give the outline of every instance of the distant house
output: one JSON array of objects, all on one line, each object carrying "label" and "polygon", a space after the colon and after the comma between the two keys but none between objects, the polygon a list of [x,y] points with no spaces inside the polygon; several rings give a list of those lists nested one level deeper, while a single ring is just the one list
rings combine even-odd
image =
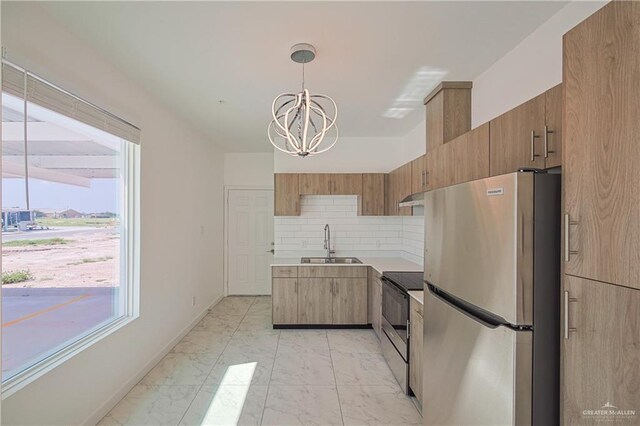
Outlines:
[{"label": "distant house", "polygon": [[61,218],[81,218],[85,216],[81,213],[73,209],[68,209],[58,212],[57,211],[56,217]]},{"label": "distant house", "polygon": [[117,217],[118,216],[114,213],[110,212],[103,212],[99,213],[92,213],[87,216],[91,218],[96,218],[109,219]]}]

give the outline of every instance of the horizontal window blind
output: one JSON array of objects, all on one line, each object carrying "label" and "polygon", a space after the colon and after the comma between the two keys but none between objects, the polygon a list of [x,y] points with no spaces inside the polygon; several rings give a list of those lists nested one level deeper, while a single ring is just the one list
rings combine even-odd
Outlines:
[{"label": "horizontal window blind", "polygon": [[[27,72],[27,88],[26,93],[27,101],[74,119],[134,143],[140,144],[140,129],[122,119],[60,88],[33,74]],[[20,98],[24,97],[24,78],[25,72],[10,64],[3,62],[2,71],[2,90]]]}]

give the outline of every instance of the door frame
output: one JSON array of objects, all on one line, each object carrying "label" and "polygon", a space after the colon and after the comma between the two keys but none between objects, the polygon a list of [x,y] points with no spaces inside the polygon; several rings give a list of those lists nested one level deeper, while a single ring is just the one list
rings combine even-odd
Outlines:
[{"label": "door frame", "polygon": [[229,295],[228,270],[229,234],[228,230],[229,222],[229,191],[243,191],[241,190],[249,191],[274,191],[274,185],[224,185],[224,230],[223,257],[223,294],[225,297]]}]

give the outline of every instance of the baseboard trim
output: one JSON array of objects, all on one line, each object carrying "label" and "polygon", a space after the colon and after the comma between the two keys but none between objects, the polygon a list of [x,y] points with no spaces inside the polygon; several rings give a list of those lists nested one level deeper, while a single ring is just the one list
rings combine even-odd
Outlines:
[{"label": "baseboard trim", "polygon": [[135,386],[141,381],[144,377],[181,339],[216,305],[226,296],[220,295],[206,308],[202,312],[197,315],[195,319],[179,332],[180,333],[166,345],[143,367],[141,371],[128,381],[113,394],[110,398],[83,421],[82,425],[96,425],[104,416],[108,414],[115,405]]},{"label": "baseboard trim", "polygon": [[372,329],[372,324],[359,324],[355,325],[341,324],[276,324],[278,325],[273,325],[273,329]]}]

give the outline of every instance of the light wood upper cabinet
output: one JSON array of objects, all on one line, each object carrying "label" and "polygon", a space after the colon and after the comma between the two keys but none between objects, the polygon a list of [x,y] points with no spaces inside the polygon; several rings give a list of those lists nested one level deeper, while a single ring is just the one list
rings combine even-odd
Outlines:
[{"label": "light wood upper cabinet", "polygon": [[425,106],[426,114],[425,124],[426,126],[426,145],[427,152],[437,148],[444,143],[444,122],[443,118],[444,102],[444,93],[440,91],[427,102]]},{"label": "light wood upper cabinet", "polygon": [[331,174],[331,195],[362,195],[362,174],[357,174],[349,173],[347,174]]},{"label": "light wood upper cabinet", "polygon": [[445,156],[450,154],[450,158],[444,165],[448,166],[449,172],[445,177],[449,176],[450,183],[455,184],[461,183],[483,178],[489,176],[489,123],[484,124],[447,143],[450,147],[449,152],[445,151]]},{"label": "light wood upper cabinet", "polygon": [[[396,193],[396,205],[408,196],[412,194],[411,179],[411,162],[405,164],[397,169],[396,180],[396,186],[397,184]],[[412,216],[412,207],[398,207],[397,211],[397,215],[404,216]]]},{"label": "light wood upper cabinet", "polygon": [[356,173],[335,174],[323,173],[305,173],[300,175],[300,195],[360,195],[362,192],[362,174]]},{"label": "light wood upper cabinet", "polygon": [[426,114],[426,152],[430,151],[468,131],[471,127],[471,82],[443,82],[438,86],[424,99]]},{"label": "light wood upper cabinet", "polygon": [[409,351],[409,359],[410,363],[409,372],[409,385],[414,393],[421,407],[422,406],[423,372],[423,306],[414,299],[410,297],[410,328]]},{"label": "light wood upper cabinet", "polygon": [[637,55],[640,50],[640,2],[615,1],[608,4],[564,35],[563,81],[564,87],[563,148],[563,179],[565,218],[565,240],[566,273],[582,277],[640,289],[640,168],[637,163],[640,158],[640,97],[635,89],[640,78],[640,62]]},{"label": "light wood upper cabinet", "polygon": [[300,202],[299,181],[298,174],[280,174],[278,173],[274,175],[274,212],[275,216],[295,216],[300,214]]},{"label": "light wood upper cabinet", "polygon": [[446,177],[444,175],[445,170],[444,163],[444,152],[445,148],[444,145],[436,149],[432,150],[427,153],[427,190],[431,191],[431,190],[445,186]]},{"label": "light wood upper cabinet", "polygon": [[[584,410],[598,410],[608,402],[622,410],[637,410],[640,405],[640,386],[638,382],[640,366],[640,297],[640,291],[565,275],[564,289],[568,294],[568,309],[563,320],[568,320],[569,337],[562,340],[562,415],[561,424],[572,425],[602,424],[604,416],[584,416]],[[635,418],[626,419],[618,418],[621,424],[638,424],[639,418],[637,413]]]},{"label": "light wood upper cabinet", "polygon": [[333,297],[332,290],[332,278],[298,278],[298,324],[332,324],[333,320],[332,301]]},{"label": "light wood upper cabinet", "polygon": [[424,156],[419,157],[411,162],[411,192],[412,194],[423,192],[427,190],[426,179],[427,181],[426,172],[426,155],[422,155]]},{"label": "light wood upper cabinet", "polygon": [[367,278],[332,278],[333,302],[333,324],[341,324],[345,325],[354,324],[368,324],[368,289]]},{"label": "light wood upper cabinet", "polygon": [[322,173],[304,173],[299,175],[300,185],[300,195],[327,195],[331,193],[331,183],[330,174]]},{"label": "light wood upper cabinet", "polygon": [[490,142],[491,146],[490,171],[492,176],[513,172],[521,168],[532,168],[545,169],[545,160],[543,152],[543,137],[545,118],[545,95],[541,94],[533,99],[490,121]]},{"label": "light wood upper cabinet", "polygon": [[359,215],[364,216],[384,216],[385,214],[386,191],[385,184],[385,173],[367,173],[362,175],[362,194],[359,205]]},{"label": "light wood upper cabinet", "polygon": [[399,196],[400,174],[399,168],[391,171],[388,175],[388,187],[387,216],[397,216],[399,213],[399,208],[398,204]]},{"label": "light wood upper cabinet", "polygon": [[546,127],[543,136],[543,152],[545,156],[545,167],[550,168],[562,165],[562,119],[563,105],[562,96],[563,98],[562,83],[545,92],[545,123]]},{"label": "light wood upper cabinet", "polygon": [[396,192],[395,179],[392,172],[385,174],[385,186],[386,190],[385,199],[385,216],[394,216],[397,212],[397,206],[393,204],[396,198],[395,193]]},{"label": "light wood upper cabinet", "polygon": [[272,320],[273,324],[289,324],[296,323],[298,318],[298,303],[297,278],[272,278]]}]

